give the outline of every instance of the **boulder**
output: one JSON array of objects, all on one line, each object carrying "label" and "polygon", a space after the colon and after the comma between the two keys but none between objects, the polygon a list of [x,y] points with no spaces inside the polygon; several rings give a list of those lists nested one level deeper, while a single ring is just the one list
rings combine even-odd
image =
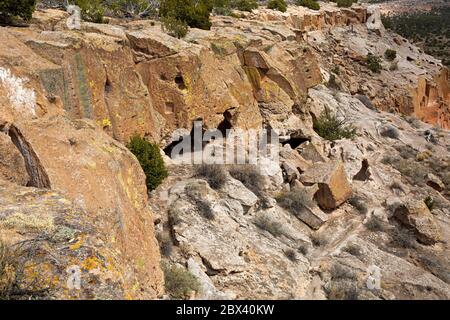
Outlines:
[{"label": "boulder", "polygon": [[296,181],[300,175],[300,174],[296,167],[291,164],[293,163],[283,162],[281,167],[282,167],[285,179],[285,181],[286,181],[290,183]]},{"label": "boulder", "polygon": [[424,201],[413,199],[406,199],[403,203],[396,208],[394,212],[394,217],[406,226],[413,229],[417,237],[418,241],[426,245],[430,245],[443,240],[440,228],[434,218]]},{"label": "boulder", "polygon": [[312,185],[317,183],[319,188],[315,195],[315,198],[320,207],[327,210],[334,209],[351,197],[352,193],[352,190],[346,175],[343,163],[339,160],[337,161],[332,161],[325,163],[317,163],[310,167],[306,172],[301,175],[299,180],[306,185]]},{"label": "boulder", "polygon": [[[304,205],[303,209],[292,212],[297,218],[306,224],[310,227],[315,230],[319,229],[328,219],[328,217],[318,206],[314,204],[313,206],[308,206]],[[291,192],[300,192],[304,194],[307,198],[311,200],[318,191],[319,189],[318,185],[316,184],[309,186],[303,186],[297,179],[292,183]]]},{"label": "boulder", "polygon": [[193,258],[189,258],[187,262],[187,266],[190,273],[196,278],[200,285],[200,291],[196,298],[202,300],[228,300],[236,298],[231,294],[224,293],[217,289],[206,273],[202,270],[200,266]]},{"label": "boulder", "polygon": [[231,198],[239,201],[243,206],[247,207],[251,207],[257,203],[258,198],[253,192],[249,190],[239,181],[230,177],[221,189],[225,193]]},{"label": "boulder", "polygon": [[317,146],[313,143],[309,142],[305,142],[298,147],[296,149],[302,157],[304,159],[308,161],[310,161],[314,163],[317,162],[326,162],[326,158],[324,157],[322,153]]},{"label": "boulder", "polygon": [[311,162],[306,160],[300,155],[298,151],[292,149],[289,144],[287,144],[280,149],[280,159],[282,163],[286,163],[291,167],[296,169],[301,173],[306,171],[312,164]]}]

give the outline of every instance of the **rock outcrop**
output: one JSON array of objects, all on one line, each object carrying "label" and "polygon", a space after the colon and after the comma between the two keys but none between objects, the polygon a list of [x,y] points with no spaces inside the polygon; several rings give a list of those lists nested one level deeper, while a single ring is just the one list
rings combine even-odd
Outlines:
[{"label": "rock outcrop", "polygon": [[442,240],[442,236],[439,227],[434,220],[433,216],[427,207],[424,201],[420,201],[408,199],[401,205],[395,209],[393,216],[408,227],[413,228],[417,235],[419,241],[426,244],[433,244]]},{"label": "rock outcrop", "polygon": [[314,196],[319,205],[324,209],[335,209],[349,198],[352,194],[352,190],[347,178],[343,164],[339,161],[335,162],[319,163],[312,166],[304,173],[300,177],[300,181],[307,185],[311,185],[318,184],[318,190]]},{"label": "rock outcrop", "polygon": [[[406,40],[381,27],[377,12],[358,5],[344,9],[325,2],[319,12],[291,5],[285,13],[263,8],[242,14],[241,18],[213,16],[211,31],[191,29],[185,39],[177,39],[162,32],[160,22],[147,20],[130,21],[111,19],[109,24],[82,23],[80,30],[68,30],[66,13],[58,10],[38,10],[29,28],[0,27],[0,239],[13,247],[24,243],[16,289],[29,288],[29,297],[72,299],[155,299],[165,295],[156,230],[165,262],[182,266],[198,280],[201,288],[192,297],[200,299],[278,299],[329,298],[338,297],[378,299],[413,298],[450,298],[448,268],[449,204],[448,167],[450,100],[449,72],[439,61],[427,55]],[[174,131],[188,136],[195,120],[203,120],[202,130],[217,129],[223,134],[229,129],[273,129],[281,139],[276,156],[259,154],[254,173],[242,172],[241,182],[226,173],[226,181],[214,190],[189,164],[180,164],[165,156],[170,176],[148,197],[144,174],[135,157],[123,146],[134,135],[142,136],[168,150],[175,146]],[[355,138],[328,141],[314,132],[314,123],[326,109],[351,123],[357,132]],[[363,281],[374,264],[382,270],[381,288],[372,291]],[[381,56],[381,73],[373,73],[366,67],[367,54]],[[354,273],[352,284],[335,271],[339,262]],[[286,205],[280,197],[300,190],[308,193],[308,197],[299,196]],[[398,51],[395,62],[382,59],[387,48]],[[80,289],[72,288],[73,275],[80,273]],[[401,202],[404,195],[411,194],[416,202]],[[420,120],[399,117],[398,113],[415,116]],[[426,199],[435,199],[428,209],[422,200]],[[220,149],[221,138],[209,144]],[[395,134],[384,134],[386,127]]]}]

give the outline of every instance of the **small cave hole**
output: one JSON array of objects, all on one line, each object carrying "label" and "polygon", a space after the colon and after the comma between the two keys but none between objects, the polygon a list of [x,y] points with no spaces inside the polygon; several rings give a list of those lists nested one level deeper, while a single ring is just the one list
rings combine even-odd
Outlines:
[{"label": "small cave hole", "polygon": [[181,74],[178,74],[175,78],[174,80],[176,84],[180,90],[185,90],[186,88],[186,86],[183,78]]},{"label": "small cave hole", "polygon": [[109,79],[110,78],[106,78],[104,89],[105,93],[108,94],[112,91],[112,85]]},{"label": "small cave hole", "polygon": [[168,114],[173,114],[175,111],[175,107],[173,102],[166,102],[165,105],[165,113]]}]

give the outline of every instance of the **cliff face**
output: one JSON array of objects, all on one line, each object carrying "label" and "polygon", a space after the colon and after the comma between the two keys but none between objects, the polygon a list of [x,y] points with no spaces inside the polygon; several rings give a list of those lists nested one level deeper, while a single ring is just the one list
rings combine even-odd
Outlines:
[{"label": "cliff face", "polygon": [[[0,153],[0,227],[2,238],[14,243],[26,240],[37,244],[40,254],[34,258],[40,267],[24,277],[30,282],[40,273],[46,274],[44,283],[35,285],[37,290],[50,284],[54,298],[157,298],[164,293],[159,251],[154,232],[154,220],[167,218],[165,209],[154,205],[158,212],[149,208],[144,175],[137,161],[123,145],[133,135],[138,134],[164,146],[171,142],[171,133],[177,129],[191,129],[193,120],[202,119],[207,128],[274,128],[281,135],[316,140],[311,121],[327,106],[334,110],[356,109],[364,113],[364,108],[352,95],[366,95],[378,109],[413,115],[426,122],[450,128],[450,103],[449,72],[436,60],[420,52],[407,41],[382,29],[366,25],[369,15],[364,7],[341,10],[327,3],[319,13],[300,7],[290,7],[286,14],[264,9],[244,14],[242,18],[214,17],[212,31],[192,29],[183,41],[162,33],[160,23],[152,21],[112,21],[108,24],[83,23],[81,30],[67,30],[65,12],[54,10],[37,11],[29,28],[0,27],[0,150],[13,150]],[[172,232],[179,242],[188,241],[190,253],[202,258],[215,276],[213,282],[224,290],[238,291],[243,281],[249,282],[239,293],[228,297],[305,297],[313,292],[308,271],[312,264],[303,258],[296,267],[285,259],[281,247],[298,245],[297,240],[309,243],[307,227],[296,221],[289,237],[274,244],[255,232],[245,211],[256,204],[254,194],[232,180],[225,196],[234,199],[228,207],[223,202],[220,217],[227,223],[214,226],[215,234],[207,233],[208,227],[192,220]],[[81,266],[82,273],[101,284],[99,291],[88,285],[82,292],[67,292],[64,270],[74,265]],[[386,49],[396,49],[397,57],[394,62],[382,61],[383,69],[380,74],[369,72],[364,61],[368,53],[383,56]],[[181,197],[171,204],[180,208],[182,219],[192,209],[180,187],[170,192]],[[342,92],[343,103],[320,85],[329,81],[332,72]],[[274,188],[282,188],[283,175],[280,166],[269,163],[270,179],[277,181]],[[347,168],[355,175],[363,158],[372,155],[368,147],[355,158]],[[288,222],[291,216],[279,207],[273,206],[263,212]],[[201,191],[219,203],[223,196],[198,181],[188,181],[194,185],[200,184]],[[439,297],[447,295],[446,286],[431,276],[429,281]],[[23,213],[37,215],[35,220],[49,223],[27,224],[23,222]],[[312,159],[299,160],[294,169],[312,166]],[[319,144],[317,157],[325,159],[325,151],[332,147]],[[232,191],[237,187],[249,198],[236,200]],[[55,261],[49,258],[54,247],[64,249]],[[318,225],[326,221],[323,215],[311,213]],[[253,233],[245,239],[246,230],[238,230],[241,222]],[[206,245],[211,241],[225,246],[222,250]],[[267,268],[263,261],[272,261],[274,270]],[[236,249],[242,242],[247,245],[241,251]],[[375,111],[365,116],[377,117]]]}]

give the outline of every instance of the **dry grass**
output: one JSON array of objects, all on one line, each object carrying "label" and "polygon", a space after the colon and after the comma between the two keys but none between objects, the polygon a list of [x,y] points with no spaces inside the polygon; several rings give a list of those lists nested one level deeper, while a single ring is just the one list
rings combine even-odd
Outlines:
[{"label": "dry grass", "polygon": [[55,229],[53,218],[49,216],[38,215],[32,212],[28,213],[30,214],[16,213],[6,216],[0,223],[0,226],[5,227],[3,228],[13,229],[25,232],[34,231],[44,232],[48,233],[52,233]]},{"label": "dry grass", "polygon": [[203,178],[207,181],[211,188],[218,190],[224,185],[227,179],[227,175],[223,165],[211,164],[202,164],[195,167],[195,176]]},{"label": "dry grass", "polygon": [[15,250],[13,250],[10,246],[6,245],[3,241],[0,241],[0,300],[7,299],[11,296],[13,288],[16,278],[16,271],[15,266],[17,263],[18,258]]},{"label": "dry grass", "polygon": [[316,205],[311,198],[306,192],[299,190],[293,189],[293,190],[279,194],[276,199],[280,206],[287,210],[293,214],[295,214],[303,210],[308,207],[312,207]]},{"label": "dry grass", "polygon": [[349,199],[349,203],[360,213],[365,215],[368,211],[368,207],[366,204],[367,200],[359,196],[353,196],[353,197]]},{"label": "dry grass", "polygon": [[356,257],[361,256],[362,254],[362,252],[360,246],[356,244],[348,244],[347,246],[343,248],[343,252],[344,251]]},{"label": "dry grass", "polygon": [[282,225],[280,222],[274,220],[270,217],[266,215],[257,216],[254,222],[256,226],[263,230],[267,231],[275,237],[279,237],[283,235],[284,233]]},{"label": "dry grass", "polygon": [[376,216],[372,214],[367,220],[367,221],[365,224],[366,228],[371,231],[375,232],[384,231],[386,230],[386,227],[385,222],[380,219]]},{"label": "dry grass", "polygon": [[258,196],[263,195],[263,189],[265,180],[256,166],[246,164],[248,165],[234,165],[229,167],[228,171],[233,178],[242,182],[244,186],[250,190]]},{"label": "dry grass", "polygon": [[329,239],[327,235],[319,233],[317,233],[317,232],[310,235],[313,246],[320,247],[325,245],[329,243]]}]

